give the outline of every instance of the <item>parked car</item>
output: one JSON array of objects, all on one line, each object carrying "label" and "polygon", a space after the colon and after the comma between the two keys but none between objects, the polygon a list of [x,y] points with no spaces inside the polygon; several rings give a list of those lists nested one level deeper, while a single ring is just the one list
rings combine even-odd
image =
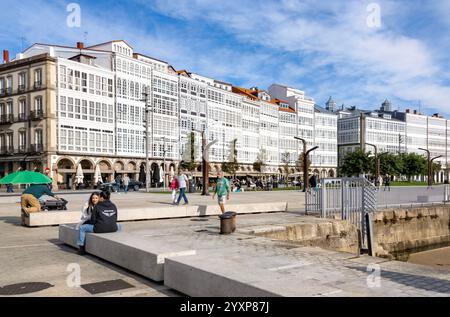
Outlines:
[{"label": "parked car", "polygon": [[[99,188],[101,190],[107,190],[111,192],[118,192],[120,188],[121,189],[124,187],[120,187],[120,185],[115,182],[110,182],[112,183],[102,183]],[[140,182],[141,181],[130,180],[129,183],[128,189],[131,190],[137,191],[144,186],[144,183]]]}]

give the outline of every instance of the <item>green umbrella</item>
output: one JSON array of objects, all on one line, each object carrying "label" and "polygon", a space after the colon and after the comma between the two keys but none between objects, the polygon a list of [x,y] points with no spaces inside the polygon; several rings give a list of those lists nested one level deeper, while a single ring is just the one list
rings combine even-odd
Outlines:
[{"label": "green umbrella", "polygon": [[14,173],[13,173],[6,176],[0,180],[0,184],[47,184],[52,182],[52,180],[48,177],[41,173],[29,171],[19,171]]}]

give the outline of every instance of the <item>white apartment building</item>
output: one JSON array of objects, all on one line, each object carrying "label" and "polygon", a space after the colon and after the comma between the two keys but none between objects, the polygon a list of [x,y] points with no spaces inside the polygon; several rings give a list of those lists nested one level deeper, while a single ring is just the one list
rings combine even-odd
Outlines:
[{"label": "white apartment building", "polygon": [[[192,131],[205,131],[209,142],[218,141],[210,150],[210,159],[213,170],[221,168],[219,163],[230,160],[232,140],[237,140],[238,161],[242,166],[238,172],[241,176],[254,173],[253,164],[260,155],[266,164],[264,172],[273,175],[282,174],[282,160],[284,153],[288,153],[293,169],[303,146],[293,138],[298,135],[308,140],[308,147],[320,142],[320,150],[312,154],[313,170],[329,176],[334,170],[332,153],[336,123],[331,119],[334,115],[322,110],[318,111],[313,100],[299,90],[278,85],[271,86],[268,92],[256,88],[246,89],[186,71],[177,71],[167,63],[135,52],[132,46],[121,40],[85,47],[83,43],[77,43],[77,47],[43,44],[34,44],[16,57],[17,62],[43,54],[55,60],[54,78],[47,76],[44,84],[55,89],[55,101],[54,127],[40,137],[55,134],[55,148],[49,160],[53,177],[58,184],[72,187],[77,169],[81,165],[85,180],[93,183],[96,169],[100,168],[102,181],[110,181],[118,174],[128,173],[132,178],[142,180],[145,168],[145,126],[147,114],[149,122],[149,156],[152,173],[162,168],[166,171],[175,170],[185,154]],[[195,132],[196,161],[201,161],[201,135]],[[13,84],[7,75],[0,83],[0,89],[7,89]],[[3,102],[0,112],[6,118],[8,114],[8,102]],[[19,102],[17,113],[24,113],[25,106]],[[19,144],[25,144],[25,137],[19,134]],[[7,144],[9,134],[5,134],[3,144]],[[143,99],[143,92],[147,92],[147,104]]]},{"label": "white apartment building", "polygon": [[441,165],[441,170],[434,176],[436,182],[443,182],[450,178],[447,172],[449,148],[449,121],[438,114],[431,116],[427,116],[422,114],[417,111],[412,112],[408,109],[404,112],[396,111],[392,111],[390,102],[386,100],[380,109],[375,111],[365,111],[356,109],[355,107],[338,111],[339,115],[338,126],[339,158],[340,162],[347,153],[355,150],[361,148],[361,144],[366,144],[365,150],[373,153],[374,149],[366,143],[377,145],[378,153],[387,152],[395,154],[402,153],[415,153],[421,155],[426,155],[425,151],[419,149],[426,149],[430,151],[431,157],[442,156],[434,161]]},{"label": "white apartment building", "polygon": [[178,71],[179,77],[179,84],[180,126],[180,141],[181,153],[185,153],[190,160],[191,155],[186,152],[192,150],[188,147],[189,141],[189,136],[194,130],[194,153],[196,161],[200,162],[202,158],[202,138],[198,131],[206,131],[207,121],[207,84],[198,80],[193,79],[190,73],[184,70],[182,71]]},{"label": "white apartment building", "polygon": [[[296,136],[303,138],[306,141],[308,150],[316,145],[320,147],[311,153],[310,157],[311,163],[311,171],[323,177],[331,177],[336,176],[337,168],[337,130],[337,115],[332,111],[333,109],[328,110],[317,106],[312,98],[307,97],[303,91],[281,85],[275,84],[269,87],[269,91],[272,97],[286,101],[295,112],[297,117],[296,122],[297,125]],[[303,150],[303,143],[296,140],[297,158]],[[292,149],[292,144],[289,144],[290,148]]]},{"label": "white apartment building", "polygon": [[435,162],[441,164],[441,170],[435,177],[435,182],[443,182],[449,179],[449,175],[447,169],[450,150],[450,146],[449,142],[450,138],[450,122],[438,114],[434,114],[433,116],[427,116],[422,114],[416,110],[412,111],[407,108],[405,112],[396,112],[392,115],[406,123],[406,138],[404,145],[408,153],[416,153],[422,155],[426,153],[422,150],[418,150],[420,148],[429,150],[432,158],[439,156],[443,156],[435,160]]},{"label": "white apartment building", "polygon": [[406,126],[405,122],[392,118],[391,114],[372,111],[363,111],[355,109],[348,109],[343,111],[339,111],[338,131],[339,157],[341,161],[347,153],[360,149],[363,144],[365,150],[374,153],[374,147],[366,144],[372,144],[376,146],[378,153],[388,152],[394,154],[399,153],[404,151],[404,146],[401,140],[404,140],[406,136]]}]

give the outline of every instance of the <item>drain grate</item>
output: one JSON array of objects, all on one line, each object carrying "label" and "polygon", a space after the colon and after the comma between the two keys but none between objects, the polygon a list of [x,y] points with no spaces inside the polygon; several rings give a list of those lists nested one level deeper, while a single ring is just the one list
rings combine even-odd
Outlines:
[{"label": "drain grate", "polygon": [[100,282],[81,285],[81,287],[87,291],[91,294],[97,294],[115,291],[131,288],[134,288],[134,286],[128,283],[121,279],[117,279],[119,280],[113,280]]},{"label": "drain grate", "polygon": [[0,287],[0,295],[8,296],[9,295],[20,295],[33,293],[41,291],[49,288],[55,286],[53,285],[48,283],[40,282],[26,282],[28,283],[23,283],[13,284],[2,287]]}]

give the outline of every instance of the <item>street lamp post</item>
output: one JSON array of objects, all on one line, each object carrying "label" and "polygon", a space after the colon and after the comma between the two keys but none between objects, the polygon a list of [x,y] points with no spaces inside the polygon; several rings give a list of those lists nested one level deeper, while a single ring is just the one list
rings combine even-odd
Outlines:
[{"label": "street lamp post", "polygon": [[166,137],[163,137],[163,189],[165,192],[166,188]]},{"label": "street lamp post", "polygon": [[428,187],[432,187],[433,183],[432,167],[433,161],[437,159],[442,157],[442,155],[437,156],[433,158],[431,158],[431,154],[429,150],[428,149],[420,148],[418,149],[424,151],[427,153],[427,158],[428,166],[427,170],[428,178]]},{"label": "street lamp post", "polygon": [[205,154],[207,144],[206,135],[204,130],[200,130],[194,129],[192,130],[201,133],[202,139],[202,195],[205,196],[209,196],[209,165],[206,159]]},{"label": "street lamp post", "polygon": [[316,146],[308,150],[307,149],[307,143],[305,139],[298,137],[293,137],[296,139],[302,141],[303,145],[303,151],[302,155],[303,159],[303,169],[304,185],[303,192],[306,192],[306,188],[307,189],[309,184],[308,173],[308,157],[311,152],[319,148],[319,146]]},{"label": "street lamp post", "polygon": [[380,160],[378,156],[378,149],[376,145],[368,143],[366,143],[366,145],[374,147],[375,163],[375,184],[377,184],[379,180],[380,174]]},{"label": "street lamp post", "polygon": [[150,192],[150,176],[149,155],[149,113],[150,109],[149,100],[149,95],[146,88],[144,90],[143,94],[142,92],[143,98],[141,101],[145,102],[145,142],[146,164],[146,192]]}]

